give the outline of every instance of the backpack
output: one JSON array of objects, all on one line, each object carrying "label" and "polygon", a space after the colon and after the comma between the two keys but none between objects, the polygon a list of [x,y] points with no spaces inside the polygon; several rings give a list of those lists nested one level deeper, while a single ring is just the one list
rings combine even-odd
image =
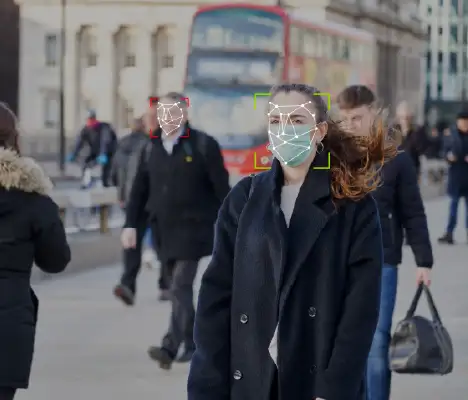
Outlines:
[{"label": "backpack", "polygon": [[[202,156],[204,161],[206,162],[208,154],[208,135],[202,132],[197,131],[197,135],[196,144],[198,150]],[[191,145],[188,141],[182,140],[182,146],[187,156],[192,157],[193,155],[193,150]],[[148,164],[152,149],[152,141],[149,141],[145,148],[145,162]]]}]

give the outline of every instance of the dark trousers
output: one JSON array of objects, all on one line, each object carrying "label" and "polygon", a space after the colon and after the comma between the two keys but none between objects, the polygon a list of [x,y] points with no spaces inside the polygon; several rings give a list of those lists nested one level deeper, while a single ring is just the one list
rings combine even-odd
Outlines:
[{"label": "dark trousers", "polygon": [[13,400],[15,396],[16,390],[15,388],[5,387],[0,387],[0,400]]},{"label": "dark trousers", "polygon": [[[460,199],[460,197],[454,197],[452,196],[450,200],[449,213],[449,219],[447,229],[447,233],[452,234],[455,230],[457,224],[458,216],[458,207]],[[464,197],[465,203],[465,227],[468,231],[468,197]]]},{"label": "dark trousers", "polygon": [[174,262],[171,285],[171,293],[172,309],[169,329],[162,342],[162,347],[168,351],[172,357],[176,356],[182,343],[185,345],[185,350],[194,350],[193,331],[195,312],[193,301],[193,284],[197,273],[198,261],[178,260]]},{"label": "dark trousers", "polygon": [[134,294],[136,291],[136,279],[141,268],[143,240],[148,226],[148,216],[145,212],[137,222],[137,227],[135,227],[137,236],[135,248],[128,249],[124,249],[123,253],[124,271],[121,278],[121,284],[129,288]]}]

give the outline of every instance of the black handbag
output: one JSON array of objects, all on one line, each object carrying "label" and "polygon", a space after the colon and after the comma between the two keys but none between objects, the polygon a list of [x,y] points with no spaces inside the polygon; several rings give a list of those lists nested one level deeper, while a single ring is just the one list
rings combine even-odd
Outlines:
[{"label": "black handbag", "polygon": [[[389,354],[390,369],[395,372],[403,374],[437,374],[444,375],[453,371],[453,348],[452,341],[448,332],[443,325],[429,289],[426,285],[420,284],[418,288],[405,318],[399,322],[391,339]],[[423,290],[425,292],[428,302],[432,320],[414,314]]]}]

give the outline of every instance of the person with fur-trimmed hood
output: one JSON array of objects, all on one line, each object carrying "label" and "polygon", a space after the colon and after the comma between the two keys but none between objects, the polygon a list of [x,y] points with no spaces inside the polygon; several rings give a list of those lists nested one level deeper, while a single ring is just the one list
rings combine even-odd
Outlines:
[{"label": "person with fur-trimmed hood", "polygon": [[48,273],[57,273],[63,271],[69,262],[71,255],[65,232],[57,206],[47,194],[52,187],[52,183],[39,166],[31,158],[20,156],[16,117],[6,105],[0,103],[0,400],[12,400],[17,390],[28,387],[34,348],[35,335],[38,313],[38,300],[30,285],[30,278],[33,264]]}]

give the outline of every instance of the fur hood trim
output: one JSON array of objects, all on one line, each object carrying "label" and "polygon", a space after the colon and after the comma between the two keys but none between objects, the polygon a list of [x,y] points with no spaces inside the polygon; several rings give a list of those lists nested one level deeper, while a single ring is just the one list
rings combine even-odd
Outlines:
[{"label": "fur hood trim", "polygon": [[43,170],[32,158],[19,156],[16,152],[9,149],[0,148],[0,186],[1,186],[8,190],[13,189],[17,189],[26,192],[35,192],[43,195],[47,195],[53,187],[53,185],[49,177],[46,176]]}]

